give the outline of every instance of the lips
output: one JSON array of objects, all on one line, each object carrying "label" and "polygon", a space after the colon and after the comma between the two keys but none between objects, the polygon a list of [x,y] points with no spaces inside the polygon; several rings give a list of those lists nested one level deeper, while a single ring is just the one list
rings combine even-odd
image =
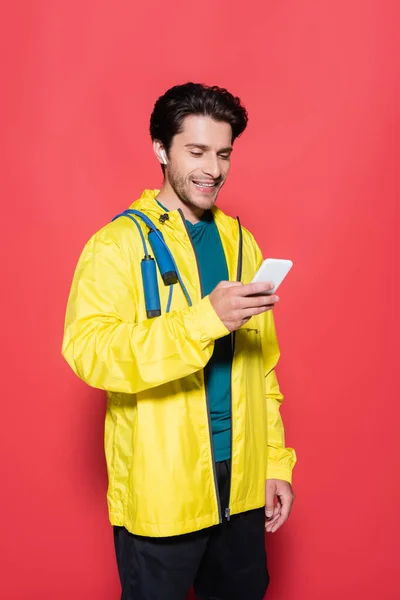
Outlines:
[{"label": "lips", "polygon": [[214,192],[216,187],[217,187],[217,183],[213,182],[199,181],[194,180],[191,182],[195,185],[196,190],[204,194],[210,194]]},{"label": "lips", "polygon": [[193,183],[198,186],[201,187],[207,187],[205,188],[215,187],[215,182],[207,182],[197,181],[193,180]]}]

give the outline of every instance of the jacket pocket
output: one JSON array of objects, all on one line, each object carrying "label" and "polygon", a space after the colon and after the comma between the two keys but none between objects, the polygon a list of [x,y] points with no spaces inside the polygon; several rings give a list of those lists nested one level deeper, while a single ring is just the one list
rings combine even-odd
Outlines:
[{"label": "jacket pocket", "polygon": [[262,353],[261,338],[260,331],[258,327],[256,322],[252,322],[252,318],[250,320],[239,328],[235,333],[235,354],[244,351],[249,355],[255,353],[260,355],[261,358]]}]

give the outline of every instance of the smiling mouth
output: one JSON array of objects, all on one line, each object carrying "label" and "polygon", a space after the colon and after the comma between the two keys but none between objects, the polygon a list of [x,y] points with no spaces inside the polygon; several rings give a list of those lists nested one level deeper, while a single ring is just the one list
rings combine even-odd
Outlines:
[{"label": "smiling mouth", "polygon": [[205,182],[197,181],[193,180],[193,183],[196,187],[197,188],[202,191],[210,191],[216,187],[217,187],[218,183],[216,182]]}]

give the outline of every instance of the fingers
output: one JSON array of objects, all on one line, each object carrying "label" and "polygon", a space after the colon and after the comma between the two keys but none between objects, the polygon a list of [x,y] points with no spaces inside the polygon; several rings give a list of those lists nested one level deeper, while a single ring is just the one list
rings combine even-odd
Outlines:
[{"label": "fingers", "polygon": [[[275,304],[279,301],[279,297],[275,295],[265,295],[267,294],[252,296],[242,296],[242,289],[249,286],[242,285],[241,283],[240,288],[238,286],[232,287],[228,292],[231,296],[231,307],[236,313],[238,318],[245,322],[252,317],[263,313],[273,308]],[[259,285],[266,285],[264,284],[256,284]]]},{"label": "fingers", "polygon": [[267,304],[265,304],[252,308],[244,308],[240,310],[240,317],[246,320],[250,319],[251,317],[262,313],[274,308],[276,302],[272,301]]},{"label": "fingers", "polygon": [[276,507],[266,506],[265,509],[266,521],[267,519],[268,524],[273,522],[276,520],[277,516],[276,512],[277,508]]},{"label": "fingers", "polygon": [[273,523],[267,523],[265,528],[267,533],[275,533],[284,523],[287,519],[287,517],[283,518],[281,514],[277,519],[275,519]]},{"label": "fingers", "polygon": [[274,522],[274,523],[270,525],[269,523],[267,524],[266,531],[272,533],[276,532],[287,520],[289,516],[288,512],[284,514],[282,510],[279,516]]},{"label": "fingers", "polygon": [[266,531],[272,533],[276,532],[287,520],[289,517],[292,506],[295,497],[291,496],[281,495],[278,499],[278,503],[280,507],[279,513],[266,523]]},{"label": "fingers", "polygon": [[[272,309],[279,298],[271,294],[266,294],[266,291],[273,288],[273,283],[257,283],[244,285],[240,282],[226,281],[222,281],[217,286],[210,294],[210,301],[215,311],[230,332],[239,328],[244,324],[252,317],[263,313]],[[255,296],[249,296],[248,293],[256,293],[260,294],[261,291],[261,295]]]},{"label": "fingers", "polygon": [[276,497],[276,503],[274,507],[272,516],[268,518],[267,511],[267,507],[266,510],[266,520],[265,527],[266,531],[270,531],[272,526],[276,523],[281,514],[281,504],[279,498],[280,497]]},{"label": "fingers", "polygon": [[242,286],[244,285],[240,282],[234,281],[223,281],[219,282],[215,289],[220,288],[226,288],[233,287]]},{"label": "fingers", "polygon": [[[245,285],[240,282],[226,281],[221,281],[217,286],[214,291],[220,290],[220,294],[223,294],[230,299],[232,309],[238,309],[240,310],[250,308],[268,307],[274,304],[279,300],[278,296],[265,293],[267,289],[273,289],[273,283],[258,283]],[[250,295],[255,290],[263,292],[256,295]],[[245,294],[244,289],[249,292]],[[222,292],[222,290],[227,290],[226,292]]]},{"label": "fingers", "polygon": [[273,519],[275,505],[274,500],[276,493],[276,488],[274,485],[268,484],[266,486],[266,497],[265,514],[267,519]]},{"label": "fingers", "polygon": [[241,296],[237,298],[237,303],[240,308],[256,308],[265,306],[269,306],[273,304],[279,300],[278,296],[272,295],[259,295],[255,296],[247,296],[243,297]]},{"label": "fingers", "polygon": [[281,516],[281,510],[279,506],[276,506],[274,510],[274,514],[273,515],[270,519],[266,518],[265,528],[266,532],[270,532]]},{"label": "fingers", "polygon": [[267,294],[275,287],[273,282],[259,282],[255,283],[251,283],[242,285],[242,287],[240,291],[240,295],[245,296],[249,296],[257,294]]},{"label": "fingers", "polygon": [[281,516],[281,505],[278,497],[277,502],[273,512],[273,516],[269,519],[266,519],[266,521],[265,528],[267,532],[270,532],[272,528]]},{"label": "fingers", "polygon": [[280,512],[269,521],[266,521],[265,527],[265,531],[268,533],[275,531],[275,526],[278,525],[278,521],[281,519],[281,515]]},{"label": "fingers", "polygon": [[215,289],[225,289],[234,287],[241,288],[231,292],[235,295],[242,297],[259,295],[264,296],[268,295],[274,287],[274,284],[271,282],[261,282],[246,284],[244,284],[239,281],[222,281],[218,283]]}]

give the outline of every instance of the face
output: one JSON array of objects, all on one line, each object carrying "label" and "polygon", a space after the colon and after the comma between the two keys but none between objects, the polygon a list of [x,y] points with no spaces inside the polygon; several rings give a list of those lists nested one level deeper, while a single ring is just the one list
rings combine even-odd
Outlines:
[{"label": "face", "polygon": [[182,202],[200,209],[206,210],[212,207],[216,201],[219,192],[226,179],[230,166],[230,158],[232,150],[232,132],[231,127],[228,123],[214,121],[211,117],[203,116],[189,116],[184,120],[181,133],[174,136],[168,157],[168,162],[165,172],[167,182]]}]

